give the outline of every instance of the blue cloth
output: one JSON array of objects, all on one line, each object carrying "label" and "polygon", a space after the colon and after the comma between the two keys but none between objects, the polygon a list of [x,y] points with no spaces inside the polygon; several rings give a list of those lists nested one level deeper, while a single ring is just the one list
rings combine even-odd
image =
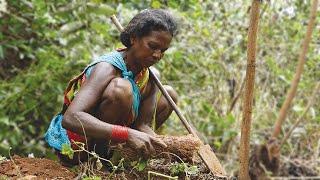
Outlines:
[{"label": "blue cloth", "polygon": [[46,133],[45,134],[45,139],[49,146],[58,150],[61,151],[62,147],[62,144],[69,144],[70,146],[70,141],[67,135],[67,133],[65,129],[62,126],[63,115],[60,112],[59,114],[55,116],[52,120]]},{"label": "blue cloth", "polygon": [[[84,73],[85,71],[86,78],[90,76],[91,71],[96,64],[102,62],[107,62],[111,64],[122,71],[122,77],[129,80],[132,86],[133,94],[133,101],[134,119],[138,116],[141,96],[140,91],[134,80],[134,76],[132,72],[128,71],[121,53],[117,51],[113,51],[113,52],[100,56],[99,58],[85,68]],[[61,151],[62,147],[62,144],[66,144],[70,145],[70,141],[67,134],[66,130],[62,127],[63,114],[59,113],[59,114],[55,116],[52,120],[46,133],[45,134],[45,139],[46,141],[49,145],[57,150]]]}]

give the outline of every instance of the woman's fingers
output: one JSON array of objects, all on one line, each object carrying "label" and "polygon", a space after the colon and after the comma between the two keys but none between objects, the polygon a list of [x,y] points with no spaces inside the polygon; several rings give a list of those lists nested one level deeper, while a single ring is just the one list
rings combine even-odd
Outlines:
[{"label": "woman's fingers", "polygon": [[145,142],[145,146],[144,146],[146,150],[144,155],[142,156],[147,157],[149,157],[151,155],[157,154],[156,153],[155,149],[152,143],[150,142],[152,141],[150,137],[150,140]]},{"label": "woman's fingers", "polygon": [[167,146],[162,140],[150,135],[143,132],[137,131],[133,131],[131,139],[129,140],[132,144],[131,145],[139,151],[142,155],[147,157],[156,153],[155,146],[156,145],[166,148]]},{"label": "woman's fingers", "polygon": [[154,155],[156,153],[155,149],[150,141],[147,143],[147,147],[148,147],[151,154],[152,155]]},{"label": "woman's fingers", "polygon": [[164,142],[163,140],[162,142],[162,140],[152,136],[150,136],[150,138],[152,141],[154,143],[161,146],[161,147],[166,148],[167,146]]}]

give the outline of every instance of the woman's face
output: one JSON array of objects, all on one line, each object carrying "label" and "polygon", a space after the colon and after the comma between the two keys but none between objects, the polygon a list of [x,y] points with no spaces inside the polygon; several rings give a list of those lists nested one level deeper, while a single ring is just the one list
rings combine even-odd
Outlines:
[{"label": "woman's face", "polygon": [[164,53],[168,48],[172,39],[172,37],[170,33],[166,31],[151,31],[148,35],[140,38],[131,38],[131,42],[132,46],[129,48],[132,49],[132,50],[134,58],[141,66],[141,67],[146,68],[151,66],[156,63],[163,57]]}]

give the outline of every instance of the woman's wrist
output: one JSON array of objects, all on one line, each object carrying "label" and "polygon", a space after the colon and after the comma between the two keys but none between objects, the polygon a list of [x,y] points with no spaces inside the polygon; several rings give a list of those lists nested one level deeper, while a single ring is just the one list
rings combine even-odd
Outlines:
[{"label": "woman's wrist", "polygon": [[128,128],[123,126],[116,125],[112,125],[111,138],[112,141],[119,142],[124,142],[128,140],[129,132],[128,133]]}]

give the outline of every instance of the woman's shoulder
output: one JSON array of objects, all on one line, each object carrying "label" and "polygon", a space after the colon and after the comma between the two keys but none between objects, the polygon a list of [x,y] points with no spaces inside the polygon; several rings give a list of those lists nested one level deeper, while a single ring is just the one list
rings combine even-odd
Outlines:
[{"label": "woman's shoulder", "polygon": [[101,76],[111,75],[115,75],[118,74],[117,71],[117,69],[110,63],[106,61],[101,61],[90,68],[88,68],[87,72],[86,70],[86,75],[95,74]]},{"label": "woman's shoulder", "polygon": [[[114,65],[113,61],[118,58],[122,58],[122,56],[120,52],[116,50],[114,51],[113,51],[102,54],[95,58],[94,59],[84,70],[87,77],[91,76],[90,75],[94,70],[97,71],[99,71],[99,75],[100,74],[108,73],[115,74],[117,73],[117,69]],[[96,70],[94,69],[98,69]]]}]

